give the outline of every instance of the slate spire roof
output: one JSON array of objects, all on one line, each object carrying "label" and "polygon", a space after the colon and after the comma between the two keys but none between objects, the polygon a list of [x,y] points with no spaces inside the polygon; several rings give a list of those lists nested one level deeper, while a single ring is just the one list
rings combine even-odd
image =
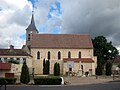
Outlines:
[{"label": "slate spire roof", "polygon": [[26,31],[36,31],[38,34],[38,31],[35,25],[34,18],[34,14],[32,10],[32,15],[31,22],[27,28]]}]

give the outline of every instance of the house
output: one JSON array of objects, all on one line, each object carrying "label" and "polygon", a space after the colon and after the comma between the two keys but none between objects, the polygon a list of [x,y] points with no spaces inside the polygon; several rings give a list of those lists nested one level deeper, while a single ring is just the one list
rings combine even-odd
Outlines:
[{"label": "house", "polygon": [[113,59],[112,66],[112,70],[114,74],[120,74],[120,55],[118,55]]},{"label": "house", "polygon": [[[24,61],[26,61],[30,69],[31,67],[32,69],[32,66],[31,57],[32,59],[31,55],[30,55],[23,50],[21,49],[14,49],[14,46],[12,45],[11,44],[9,49],[0,49],[0,76],[5,77],[5,73],[14,73],[16,75],[20,75],[21,71],[21,68]],[[12,64],[8,62],[12,62],[13,61],[17,63],[18,64]]]},{"label": "house", "polygon": [[11,64],[9,63],[0,63],[0,77],[5,77],[5,73],[10,73],[11,71]]}]

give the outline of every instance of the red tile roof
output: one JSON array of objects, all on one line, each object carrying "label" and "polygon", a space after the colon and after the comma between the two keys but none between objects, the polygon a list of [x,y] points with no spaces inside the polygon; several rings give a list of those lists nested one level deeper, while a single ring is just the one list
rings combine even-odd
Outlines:
[{"label": "red tile roof", "polygon": [[34,48],[68,48],[72,49],[70,48],[75,49],[84,49],[93,48],[93,47],[90,35],[86,35],[74,34],[33,34],[32,37],[31,47]]},{"label": "red tile roof", "polygon": [[0,49],[0,55],[4,56],[8,55],[6,56],[29,56],[29,54],[21,49],[11,49],[13,50],[9,49]]},{"label": "red tile roof", "polygon": [[10,70],[11,68],[11,64],[9,63],[0,63],[0,70]]},{"label": "red tile roof", "polygon": [[95,62],[91,59],[93,58],[63,58],[64,63],[65,62],[69,61],[80,62],[81,61],[83,63],[90,63]]}]

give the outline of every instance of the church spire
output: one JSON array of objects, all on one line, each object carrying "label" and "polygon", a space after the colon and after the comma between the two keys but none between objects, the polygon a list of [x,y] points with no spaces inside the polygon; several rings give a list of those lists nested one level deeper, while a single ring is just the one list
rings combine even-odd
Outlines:
[{"label": "church spire", "polygon": [[27,27],[26,31],[30,32],[28,31],[30,31],[38,33],[38,31],[35,25],[34,18],[34,11],[32,11],[32,16],[30,25]]}]

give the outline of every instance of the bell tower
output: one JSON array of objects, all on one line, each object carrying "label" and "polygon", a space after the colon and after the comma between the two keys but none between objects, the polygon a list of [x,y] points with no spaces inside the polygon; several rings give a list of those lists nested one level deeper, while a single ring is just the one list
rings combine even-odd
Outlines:
[{"label": "bell tower", "polygon": [[33,34],[35,34],[39,33],[35,25],[34,18],[34,12],[32,11],[31,23],[29,25],[26,30],[26,47],[27,45],[29,49],[31,45],[32,35]]}]

